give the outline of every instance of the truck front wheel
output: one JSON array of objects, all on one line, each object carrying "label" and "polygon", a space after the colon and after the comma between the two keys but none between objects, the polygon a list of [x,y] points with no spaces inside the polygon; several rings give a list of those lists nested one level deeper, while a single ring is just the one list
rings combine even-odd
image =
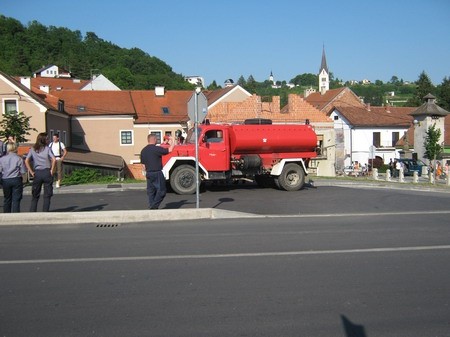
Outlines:
[{"label": "truck front wheel", "polygon": [[175,168],[170,177],[170,185],[174,192],[180,195],[194,194],[196,190],[196,183],[195,168],[189,165],[181,165]]},{"label": "truck front wheel", "polygon": [[305,174],[302,168],[298,164],[290,163],[285,165],[280,175],[277,179],[277,186],[287,191],[295,191],[300,190],[304,186],[305,178]]}]

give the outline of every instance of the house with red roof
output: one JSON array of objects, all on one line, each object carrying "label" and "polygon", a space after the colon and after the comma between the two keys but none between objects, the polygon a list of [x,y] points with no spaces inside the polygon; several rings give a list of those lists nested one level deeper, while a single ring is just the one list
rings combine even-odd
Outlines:
[{"label": "house with red roof", "polygon": [[352,163],[357,162],[362,165],[369,164],[369,160],[378,157],[382,159],[385,164],[389,163],[390,159],[400,158],[401,152],[405,149],[397,145],[399,141],[413,124],[413,119],[409,114],[416,109],[413,107],[395,107],[387,106],[383,107],[335,105],[330,115],[334,122],[334,127],[336,134],[336,165],[338,171],[346,166],[350,166]]},{"label": "house with red roof", "polygon": [[61,131],[61,140],[65,141],[70,145],[69,129],[70,122],[70,118],[68,114],[56,104],[52,104],[41,95],[44,92],[38,91],[34,92],[13,77],[0,71],[0,97],[2,104],[1,110],[2,114],[9,112],[23,113],[30,118],[30,126],[38,131],[30,130],[27,144],[21,144],[23,148],[28,149],[31,144],[34,144],[38,133],[53,130]]}]

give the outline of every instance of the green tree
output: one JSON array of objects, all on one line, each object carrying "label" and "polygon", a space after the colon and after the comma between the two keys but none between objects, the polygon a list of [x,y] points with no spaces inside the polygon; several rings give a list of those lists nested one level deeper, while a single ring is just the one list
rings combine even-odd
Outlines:
[{"label": "green tree", "polygon": [[245,87],[246,83],[246,82],[243,75],[241,75],[238,80],[237,83],[239,85],[242,87]]},{"label": "green tree", "polygon": [[192,85],[186,81],[182,75],[174,72],[171,67],[161,60],[137,48],[125,49],[102,39],[92,32],[87,32],[84,38],[78,30],[74,31],[64,28],[51,26],[47,27],[34,20],[26,26],[22,25],[19,21],[0,15],[0,69],[7,74],[20,76],[28,75],[46,65],[54,64],[71,72],[74,77],[82,79],[90,79],[93,70],[104,74],[108,73],[113,75],[114,79],[120,82],[115,84],[124,90],[141,89],[151,89],[158,85],[165,85],[168,90],[192,89]]},{"label": "green tree", "polygon": [[436,88],[435,88],[427,74],[423,71],[419,76],[419,78],[416,82],[417,88],[415,93],[413,97],[408,100],[407,105],[410,106],[419,106],[423,104],[423,99],[426,95],[430,93],[434,95],[436,95],[435,90],[436,92]]},{"label": "green tree", "polygon": [[10,112],[6,112],[3,116],[3,118],[0,122],[0,138],[5,138],[9,136],[15,137],[17,143],[23,143],[29,140],[26,136],[30,136],[30,131],[38,131],[34,128],[30,128],[30,121],[31,117],[25,116],[23,112],[18,113],[14,111]]},{"label": "green tree", "polygon": [[430,160],[435,160],[440,157],[442,150],[442,146],[439,142],[441,135],[441,130],[436,128],[436,124],[434,124],[428,128],[424,142],[425,153],[426,157]]},{"label": "green tree", "polygon": [[399,84],[399,80],[397,76],[393,75],[395,76],[392,76],[390,81],[388,82],[395,85],[397,85]]},{"label": "green tree", "polygon": [[319,82],[318,79],[318,75],[313,74],[309,73],[306,73],[298,75],[297,76],[290,80],[290,83],[301,86],[308,87],[310,86],[317,87]]},{"label": "green tree", "polygon": [[446,110],[450,112],[450,78],[444,77],[443,81],[442,81],[441,85],[438,86],[437,90],[438,94],[437,94],[439,106]]},{"label": "green tree", "polygon": [[213,80],[209,86],[206,88],[209,90],[216,90],[222,88],[219,85],[218,86],[215,80]]}]

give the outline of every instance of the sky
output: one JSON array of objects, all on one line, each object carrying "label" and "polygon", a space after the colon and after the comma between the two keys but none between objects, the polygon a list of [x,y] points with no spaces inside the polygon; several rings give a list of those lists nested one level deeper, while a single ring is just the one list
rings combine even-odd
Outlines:
[{"label": "sky", "polygon": [[207,86],[213,81],[222,86],[227,79],[237,80],[242,76],[247,80],[250,75],[258,82],[266,81],[272,71],[275,81],[289,81],[299,74],[308,73],[318,74],[324,47],[329,70],[337,78],[344,81],[352,80],[389,81],[395,76],[406,81],[416,81],[423,70],[435,85],[441,84],[444,77],[450,78],[450,0],[323,0],[319,1],[291,0],[198,0],[194,1],[182,0],[57,0],[0,0],[0,14],[19,20],[25,27],[33,20],[46,26],[65,27],[73,31],[78,30],[85,36],[87,32],[93,32],[100,38],[123,48],[138,48],[168,64],[175,72],[184,76],[202,76]]}]

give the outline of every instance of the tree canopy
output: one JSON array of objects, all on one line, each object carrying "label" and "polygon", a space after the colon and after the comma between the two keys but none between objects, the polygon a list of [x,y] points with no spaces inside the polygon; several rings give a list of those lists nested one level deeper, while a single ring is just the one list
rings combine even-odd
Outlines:
[{"label": "tree canopy", "polygon": [[183,76],[174,72],[170,66],[156,57],[152,56],[137,48],[128,49],[122,48],[110,42],[105,41],[92,32],[87,32],[84,38],[80,32],[58,27],[51,26],[47,27],[34,20],[26,26],[22,25],[18,20],[0,15],[0,68],[3,72],[15,76],[28,75],[44,66],[54,64],[72,73],[73,77],[84,79],[90,79],[93,71],[102,73],[122,89],[152,89],[156,86],[162,85],[169,89],[193,89],[193,85],[184,80]]}]

